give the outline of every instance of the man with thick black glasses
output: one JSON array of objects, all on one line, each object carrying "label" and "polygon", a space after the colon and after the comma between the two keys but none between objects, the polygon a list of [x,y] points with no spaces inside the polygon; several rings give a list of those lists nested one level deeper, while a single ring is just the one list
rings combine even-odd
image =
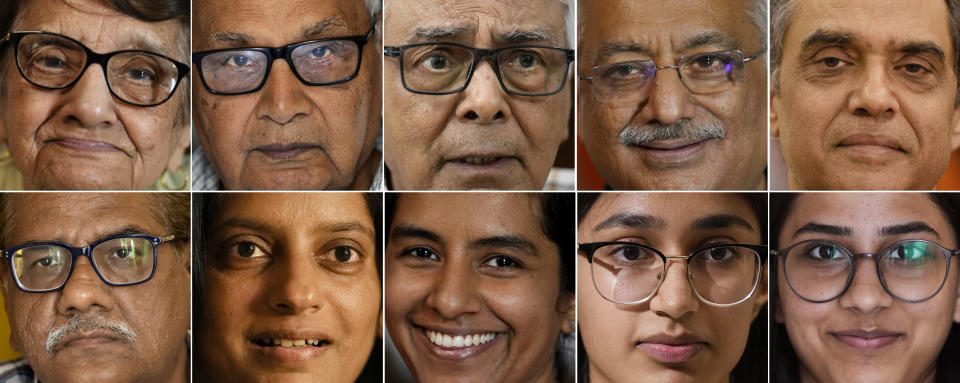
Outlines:
[{"label": "man with thick black glasses", "polygon": [[193,57],[195,80],[194,122],[201,147],[194,150],[194,189],[379,189],[381,182],[380,152],[376,147],[380,127],[381,91],[380,72],[379,1],[318,0],[237,2],[220,0],[194,2]]},{"label": "man with thick black glasses", "polygon": [[[766,90],[765,49],[766,0],[678,1],[677,2],[646,1],[580,2],[579,13],[580,34],[578,76],[580,80],[579,109],[579,136],[595,169],[608,188],[619,189],[666,190],[670,189],[729,190],[765,189],[766,146],[765,142]],[[580,167],[581,176],[591,169]]]},{"label": "man with thick black glasses", "polygon": [[385,58],[385,162],[390,172],[390,187],[396,189],[513,189],[536,190],[543,189],[551,172],[560,144],[567,139],[572,105],[570,69],[575,55],[569,45],[572,41],[572,5],[560,0],[540,0],[520,3],[428,0],[393,0],[388,2],[384,52]]},{"label": "man with thick black glasses", "polygon": [[189,381],[189,316],[190,246],[189,194],[184,193],[8,193],[0,195],[0,284],[9,321],[11,347],[23,357],[0,364],[0,383],[124,382],[176,383]]}]

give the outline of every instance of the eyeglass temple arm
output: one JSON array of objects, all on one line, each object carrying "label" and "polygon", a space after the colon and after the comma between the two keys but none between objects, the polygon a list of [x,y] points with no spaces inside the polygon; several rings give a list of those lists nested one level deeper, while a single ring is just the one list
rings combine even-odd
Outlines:
[{"label": "eyeglass temple arm", "polygon": [[757,59],[766,52],[765,48],[763,49],[762,49],[754,55],[750,57],[744,58],[743,62],[749,62]]},{"label": "eyeglass temple arm", "polygon": [[8,33],[1,39],[0,40],[0,44],[1,44],[5,42],[9,41],[11,35],[12,34]]},{"label": "eyeglass temple arm", "polygon": [[160,243],[168,242],[173,240],[176,236],[175,234],[171,234],[166,236],[160,237]]},{"label": "eyeglass temple arm", "polygon": [[388,57],[399,57],[401,53],[401,48],[397,46],[385,46],[384,49],[384,55]]}]

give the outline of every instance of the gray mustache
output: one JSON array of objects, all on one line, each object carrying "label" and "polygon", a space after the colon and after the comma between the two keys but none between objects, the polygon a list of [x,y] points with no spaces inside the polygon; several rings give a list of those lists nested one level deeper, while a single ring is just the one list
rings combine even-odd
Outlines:
[{"label": "gray mustache", "polygon": [[84,330],[106,330],[115,333],[118,337],[123,338],[129,343],[133,342],[136,336],[127,326],[121,323],[117,322],[108,321],[101,316],[88,316],[84,317],[78,316],[73,316],[68,318],[68,322],[65,326],[51,328],[45,343],[45,351],[50,354],[58,347],[63,338],[74,332]]},{"label": "gray mustache", "polygon": [[653,142],[662,140],[686,138],[687,139],[704,140],[708,139],[721,138],[725,137],[725,129],[722,123],[716,120],[707,121],[703,123],[694,123],[689,120],[681,120],[677,123],[669,125],[658,124],[629,125],[620,130],[618,137],[618,141],[622,144],[629,146],[641,146]]}]

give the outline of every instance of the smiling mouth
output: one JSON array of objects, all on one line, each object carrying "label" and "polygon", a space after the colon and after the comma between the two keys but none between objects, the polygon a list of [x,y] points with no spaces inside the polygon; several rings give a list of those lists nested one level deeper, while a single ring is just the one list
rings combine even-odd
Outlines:
[{"label": "smiling mouth", "polygon": [[277,338],[262,338],[253,340],[250,342],[262,347],[277,347],[292,348],[315,347],[322,347],[330,344],[330,342],[324,339],[299,339]]},{"label": "smiling mouth", "polygon": [[458,348],[475,346],[487,343],[495,339],[497,335],[496,333],[481,333],[462,335],[452,335],[430,330],[425,330],[428,339],[435,345],[447,348]]}]

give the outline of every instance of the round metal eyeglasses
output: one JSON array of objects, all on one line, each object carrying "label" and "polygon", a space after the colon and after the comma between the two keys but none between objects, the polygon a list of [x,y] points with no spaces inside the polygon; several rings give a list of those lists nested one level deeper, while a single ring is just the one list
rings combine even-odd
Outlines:
[{"label": "round metal eyeglasses", "polygon": [[579,250],[585,254],[590,265],[595,288],[604,299],[619,304],[639,304],[647,301],[654,296],[665,278],[668,258],[685,259],[688,282],[697,297],[703,302],[713,306],[726,307],[744,302],[755,292],[759,284],[766,246],[746,244],[725,244],[712,246],[698,250],[687,256],[666,256],[657,249],[641,244],[626,242],[579,243]]},{"label": "round metal eyeglasses", "polygon": [[877,275],[885,291],[898,300],[911,303],[921,302],[931,299],[942,289],[949,272],[950,259],[954,256],[960,256],[960,250],[951,250],[931,241],[921,240],[905,240],[894,243],[876,253],[856,254],[836,242],[824,240],[806,240],[779,250],[772,250],[769,254],[782,260],[784,276],[792,291],[802,299],[815,303],[827,302],[842,296],[849,288],[853,280],[858,257],[875,259]]}]

